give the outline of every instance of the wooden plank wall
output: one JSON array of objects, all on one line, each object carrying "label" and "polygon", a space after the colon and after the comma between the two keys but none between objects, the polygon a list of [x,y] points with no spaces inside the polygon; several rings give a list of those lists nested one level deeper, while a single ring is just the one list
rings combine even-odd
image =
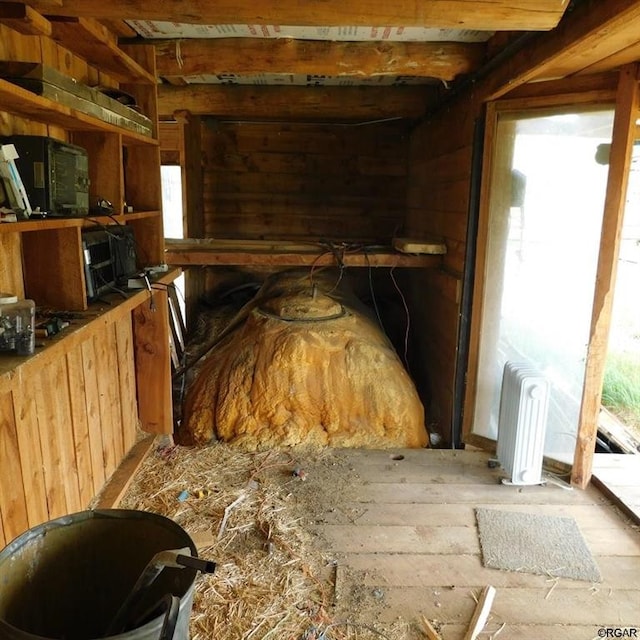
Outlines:
[{"label": "wooden plank wall", "polygon": [[[82,341],[73,341],[71,349],[62,357],[47,357],[47,350],[37,354],[24,365],[0,377],[0,547],[25,530],[57,516],[84,509],[134,443],[138,424],[131,313],[115,314],[113,321],[97,323]],[[20,34],[0,24],[0,60],[42,62],[86,84],[114,86],[113,80],[48,38]],[[4,230],[0,234],[0,289],[24,296],[20,234]],[[28,121],[4,112],[0,104],[0,136],[19,134],[47,135],[64,140],[68,139],[66,131],[57,127]]]},{"label": "wooden plank wall", "polygon": [[453,105],[429,118],[413,132],[409,155],[407,234],[419,236],[425,234],[444,238],[448,249],[441,270],[426,270],[412,276],[411,297],[413,322],[420,326],[420,339],[413,345],[420,368],[416,375],[422,397],[430,398],[428,410],[432,427],[449,443],[453,413],[455,366],[457,350],[459,307],[465,257],[474,121],[479,111],[479,101],[470,97]]},{"label": "wooden plank wall", "polygon": [[133,338],[130,317],[128,324],[119,313],[115,320],[90,332],[84,340],[75,342],[64,358],[47,358],[46,351],[37,356],[37,365],[19,368],[15,376],[4,376],[0,381],[0,548],[27,529],[53,518],[85,509],[135,442],[138,422],[132,351]]},{"label": "wooden plank wall", "polygon": [[204,166],[204,237],[231,238],[336,238],[342,240],[389,240],[404,219],[405,211],[407,134],[403,124],[391,123],[354,126],[269,123],[221,123],[203,117],[202,132],[202,154]]}]

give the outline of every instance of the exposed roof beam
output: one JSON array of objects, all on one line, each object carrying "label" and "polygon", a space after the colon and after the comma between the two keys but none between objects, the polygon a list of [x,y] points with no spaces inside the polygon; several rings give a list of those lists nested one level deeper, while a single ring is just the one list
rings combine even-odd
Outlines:
[{"label": "exposed roof beam", "polygon": [[267,73],[292,73],[362,78],[383,75],[406,75],[434,78],[449,81],[461,74],[468,73],[480,67],[484,54],[484,44],[437,42],[426,43],[404,42],[334,42],[282,39],[225,38],[221,39],[169,40],[155,44],[157,53],[157,74],[163,77],[234,73],[240,75]]},{"label": "exposed roof beam", "polygon": [[[275,2],[268,0],[159,0],[62,0],[62,6],[51,10],[64,15],[90,17],[101,19],[133,19],[208,24],[273,24],[303,26],[328,26],[339,25],[362,26],[425,26],[430,27],[487,30],[546,30],[555,27],[568,4],[568,0],[419,0],[328,0],[318,1],[282,0]],[[37,7],[42,0],[32,0],[31,4]],[[50,0],[45,3],[50,9]]]},{"label": "exposed roof beam", "polygon": [[40,35],[51,36],[51,25],[49,21],[36,11],[29,6],[16,2],[4,2],[0,4],[0,24],[4,24],[16,31],[25,35]]},{"label": "exposed roof beam", "polygon": [[171,119],[175,113],[186,111],[195,115],[209,115],[236,119],[321,120],[343,120],[348,121],[373,120],[398,117],[417,118],[424,114],[435,91],[423,86],[383,87],[314,87],[189,85],[182,87],[161,85],[158,89],[158,111],[161,119]]},{"label": "exposed roof beam", "polygon": [[[640,31],[640,0],[608,0],[604,2],[582,2],[552,33],[538,34],[534,40],[492,71],[476,88],[487,99],[495,99],[521,85],[531,81],[557,78],[578,73],[606,57],[627,47],[630,40],[637,40],[637,35]],[[600,67],[598,71],[606,70]]]},{"label": "exposed roof beam", "polygon": [[126,23],[122,20],[116,20],[106,19],[101,21],[111,32],[122,38],[132,38],[137,36],[137,33]]}]

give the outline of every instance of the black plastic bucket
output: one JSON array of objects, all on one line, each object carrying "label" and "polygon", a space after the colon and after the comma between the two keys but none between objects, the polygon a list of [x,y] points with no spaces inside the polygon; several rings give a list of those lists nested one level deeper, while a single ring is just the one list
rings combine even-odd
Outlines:
[{"label": "black plastic bucket", "polygon": [[[192,556],[197,557],[195,545],[187,533],[173,521],[157,514],[142,511],[113,509],[82,512],[52,520],[29,530],[15,539],[0,552],[0,639],[5,640],[95,640],[104,638],[113,619],[148,563],[156,553],[171,549],[190,548]],[[164,568],[136,606],[141,625],[108,637],[125,640],[159,640],[165,619],[158,605],[170,595],[179,598],[179,612],[172,640],[188,640],[196,568]]]}]

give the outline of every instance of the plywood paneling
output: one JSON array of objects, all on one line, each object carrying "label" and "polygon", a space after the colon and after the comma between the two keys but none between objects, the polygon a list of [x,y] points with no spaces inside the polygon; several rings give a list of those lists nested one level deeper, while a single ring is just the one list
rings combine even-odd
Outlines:
[{"label": "plywood paneling", "polygon": [[11,392],[0,393],[0,466],[4,478],[0,485],[0,500],[3,537],[8,541],[12,539],[27,528],[28,520],[24,488],[21,481],[22,475],[21,459],[20,458],[16,424],[13,407]]},{"label": "plywood paneling", "polygon": [[135,444],[138,425],[138,419],[135,377],[135,368],[133,348],[133,338],[131,321],[118,323],[115,327],[117,347],[117,358],[119,378],[119,386],[124,452],[128,452]]},{"label": "plywood paneling", "polygon": [[13,394],[14,408],[16,420],[20,425],[18,432],[18,438],[22,471],[22,482],[26,498],[27,513],[29,527],[37,526],[48,519],[48,502],[44,471],[44,464],[41,446],[36,403],[37,392],[32,380],[26,384],[20,385],[17,392]]},{"label": "plywood paneling", "polygon": [[21,254],[21,243],[20,234],[16,233],[0,233],[0,291],[11,292],[21,298],[24,298],[24,291]]},{"label": "plywood paneling", "polygon": [[100,399],[98,366],[93,338],[83,342],[80,346],[81,351],[85,384],[85,401],[87,418],[89,430],[89,441],[91,461],[93,486],[96,494],[104,483],[106,476],[105,467],[113,465],[113,461],[108,458],[109,452],[103,450],[102,439],[103,428],[100,407]]},{"label": "plywood paneling", "polygon": [[71,419],[78,477],[78,483],[81,505],[85,508],[89,503],[97,490],[92,480],[91,451],[89,436],[89,426],[87,416],[85,399],[86,395],[81,348],[77,346],[70,351],[66,357],[67,374],[69,383]]},{"label": "plywood paneling", "polygon": [[457,355],[458,326],[460,314],[459,303],[462,274],[466,257],[466,240],[469,200],[474,122],[480,110],[480,103],[472,97],[467,101],[461,101],[441,111],[425,122],[413,132],[409,157],[408,202],[407,221],[408,233],[440,237],[447,244],[447,252],[443,259],[443,272],[427,271],[413,278],[412,298],[416,315],[424,329],[422,341],[417,346],[421,354],[418,384],[429,397],[427,412],[446,443],[450,439],[454,397],[455,366]]},{"label": "plywood paneling", "polygon": [[37,353],[10,377],[5,377],[0,395],[0,468],[6,481],[0,484],[0,533],[8,539],[50,519],[85,509],[135,443],[137,430],[137,401],[131,314],[125,311],[114,315],[107,321],[87,325],[82,333],[67,337],[68,351],[54,357],[52,350]]}]

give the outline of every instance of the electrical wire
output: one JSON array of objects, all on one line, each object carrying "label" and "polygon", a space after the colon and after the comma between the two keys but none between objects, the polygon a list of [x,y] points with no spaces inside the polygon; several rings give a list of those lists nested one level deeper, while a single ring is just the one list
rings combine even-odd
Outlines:
[{"label": "electrical wire", "polygon": [[406,316],[406,325],[404,341],[404,362],[407,369],[409,369],[408,358],[408,345],[410,329],[410,314],[408,306],[405,298],[396,280],[393,272],[395,268],[395,264],[390,270],[390,276],[393,283],[395,287],[399,294],[403,304]]},{"label": "electrical wire", "polygon": [[375,294],[373,285],[372,270],[372,266],[370,262],[368,253],[366,247],[363,247],[363,251],[367,265],[368,273],[368,278],[369,288],[374,308],[379,325],[382,331],[386,333],[380,314]]}]

